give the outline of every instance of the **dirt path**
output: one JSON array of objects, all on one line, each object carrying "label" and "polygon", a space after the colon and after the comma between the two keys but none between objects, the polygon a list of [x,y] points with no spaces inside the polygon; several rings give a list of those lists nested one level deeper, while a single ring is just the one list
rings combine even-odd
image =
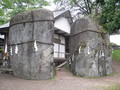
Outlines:
[{"label": "dirt path", "polygon": [[116,84],[120,84],[120,63],[114,62],[113,63],[113,68],[114,72],[117,72],[112,76],[108,76],[100,78],[94,79],[87,79],[73,76],[70,72],[64,69],[61,69],[61,70],[57,72],[57,77],[56,75],[55,79],[51,80],[36,80],[38,81],[32,80],[27,80],[16,78],[12,75],[8,74],[0,74],[0,90],[102,90],[101,86],[102,87],[110,86]]}]

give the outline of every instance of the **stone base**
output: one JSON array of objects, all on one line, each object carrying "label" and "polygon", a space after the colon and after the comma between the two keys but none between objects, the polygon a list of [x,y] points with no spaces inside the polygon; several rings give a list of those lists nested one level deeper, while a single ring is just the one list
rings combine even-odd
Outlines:
[{"label": "stone base", "polygon": [[[19,48],[18,52],[13,52],[11,56],[10,57],[10,58],[12,65],[13,72],[14,76],[21,78],[28,79],[43,80],[50,79],[54,77],[55,75],[55,69],[53,61],[53,46],[41,44],[37,43],[37,48],[39,48],[36,52],[35,50],[34,43],[26,43],[28,44],[18,45],[17,44],[18,49]],[[14,51],[16,47],[16,46],[11,46],[12,47],[12,51]]]}]

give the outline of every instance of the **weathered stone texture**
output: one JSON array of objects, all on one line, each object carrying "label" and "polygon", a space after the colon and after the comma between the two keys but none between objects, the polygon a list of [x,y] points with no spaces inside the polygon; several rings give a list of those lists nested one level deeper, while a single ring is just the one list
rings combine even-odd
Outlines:
[{"label": "weathered stone texture", "polygon": [[52,12],[45,9],[39,9],[41,10],[36,10],[24,12],[17,15],[13,17],[10,23],[9,39],[10,47],[10,58],[12,65],[13,72],[16,77],[18,77],[28,79],[49,79],[54,77],[55,73],[54,65],[53,60],[53,29],[54,27],[53,16]]},{"label": "weathered stone texture", "polygon": [[111,48],[109,40],[109,36],[108,35],[101,32],[100,29],[99,25],[92,20],[88,18],[81,18],[83,19],[76,20],[74,24],[73,23],[71,31],[70,46],[70,55],[71,57],[69,61],[69,65],[71,70],[74,74],[78,76],[91,77],[97,77],[106,75],[112,73],[112,66],[111,62],[112,62]]}]

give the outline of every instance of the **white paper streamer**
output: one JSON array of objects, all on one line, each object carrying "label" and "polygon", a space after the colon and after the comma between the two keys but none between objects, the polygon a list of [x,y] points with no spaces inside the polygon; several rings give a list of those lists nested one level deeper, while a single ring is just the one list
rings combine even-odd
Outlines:
[{"label": "white paper streamer", "polygon": [[90,54],[90,48],[88,46],[88,54]]},{"label": "white paper streamer", "polygon": [[79,53],[81,53],[81,45],[79,48]]},{"label": "white paper streamer", "polygon": [[105,56],[103,52],[102,54],[103,58]]},{"label": "white paper streamer", "polygon": [[10,48],[10,54],[13,55],[12,50],[12,45]]},{"label": "white paper streamer", "polygon": [[19,53],[18,52],[18,46],[16,44],[15,49],[15,54]]},{"label": "white paper streamer", "polygon": [[35,51],[38,51],[38,49],[36,41],[35,40],[34,45]]},{"label": "white paper streamer", "polygon": [[5,53],[7,53],[7,45],[5,45]]}]

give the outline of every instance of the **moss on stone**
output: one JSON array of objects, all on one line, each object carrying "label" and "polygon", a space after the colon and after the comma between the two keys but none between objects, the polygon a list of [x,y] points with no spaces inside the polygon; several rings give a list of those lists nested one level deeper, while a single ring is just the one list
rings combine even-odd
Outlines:
[{"label": "moss on stone", "polygon": [[79,49],[82,50],[84,50],[85,49],[87,45],[86,42],[82,41],[77,47],[74,53],[74,54],[76,57],[79,53]]},{"label": "moss on stone", "polygon": [[74,53],[74,54],[76,57],[79,53],[78,48]]},{"label": "moss on stone", "polygon": [[85,41],[82,41],[80,45],[81,49],[85,49],[87,45]]},{"label": "moss on stone", "polygon": [[103,31],[101,34],[102,39],[105,39],[105,33]]}]

